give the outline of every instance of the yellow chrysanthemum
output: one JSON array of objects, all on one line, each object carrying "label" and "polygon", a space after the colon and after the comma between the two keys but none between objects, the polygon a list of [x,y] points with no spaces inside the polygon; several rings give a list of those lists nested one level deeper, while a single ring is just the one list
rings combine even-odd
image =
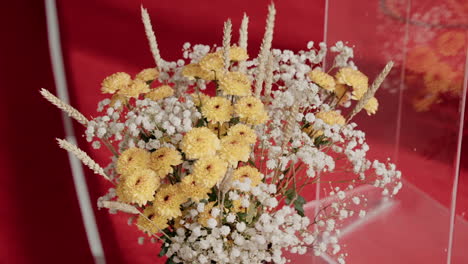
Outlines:
[{"label": "yellow chrysanthemum", "polygon": [[[114,94],[111,98],[110,106],[117,109],[121,109],[122,107],[128,103],[128,98],[124,96],[118,94]],[[119,107],[117,107],[116,108],[117,102],[121,102],[120,103]]]},{"label": "yellow chrysanthemum", "polygon": [[207,224],[207,223],[210,218],[212,218],[211,214],[211,210],[213,209],[215,202],[211,202],[207,204],[205,204],[204,209],[204,211],[199,214],[198,217],[198,223],[205,227],[209,226]]},{"label": "yellow chrysanthemum", "polygon": [[329,91],[334,91],[336,83],[335,82],[334,78],[330,75],[317,68],[316,68],[308,74],[309,78],[316,84],[322,88]]},{"label": "yellow chrysanthemum", "polygon": [[118,72],[107,77],[103,80],[101,89],[102,93],[110,93],[112,94],[131,85],[132,84],[132,80],[130,75],[126,73],[122,72]]},{"label": "yellow chrysanthemum", "polygon": [[168,85],[162,85],[153,90],[149,92],[145,95],[145,98],[148,98],[154,101],[157,101],[174,95],[174,91],[173,88]]},{"label": "yellow chrysanthemum", "polygon": [[207,71],[201,68],[200,64],[196,63],[185,65],[182,71],[182,75],[186,77],[191,80],[192,80],[196,78],[200,78],[206,80],[214,80],[215,76],[214,72]]},{"label": "yellow chrysanthemum", "polygon": [[338,83],[345,84],[353,88],[352,95],[352,99],[358,100],[361,99],[364,94],[368,88],[368,77],[361,72],[355,69],[348,67],[346,67],[339,70],[336,75],[336,80]]},{"label": "yellow chrysanthemum", "polygon": [[149,86],[146,82],[138,79],[137,79],[133,81],[131,85],[125,87],[119,90],[118,94],[128,97],[131,97],[136,98],[141,94],[146,93],[150,91]]},{"label": "yellow chrysanthemum", "polygon": [[246,96],[251,95],[251,82],[247,75],[240,72],[229,72],[219,78],[220,82],[219,81],[220,89],[223,90],[227,95]]},{"label": "yellow chrysanthemum", "polygon": [[348,91],[348,86],[347,86],[343,84],[336,84],[334,92],[335,94],[335,96],[339,101],[340,99],[339,104],[342,104],[348,101],[351,97]]},{"label": "yellow chrysanthemum", "polygon": [[368,115],[370,115],[375,114],[378,109],[379,104],[377,99],[375,97],[371,97],[373,98],[369,99],[367,103],[365,104],[364,108],[366,111]]},{"label": "yellow chrysanthemum", "polygon": [[141,206],[146,204],[149,201],[153,200],[155,192],[160,185],[160,181],[155,172],[149,169],[144,169],[142,170],[137,170],[132,173],[120,178],[120,182],[118,183],[116,191],[119,201],[127,203],[135,203]]},{"label": "yellow chrysanthemum", "polygon": [[229,126],[230,125],[226,122],[224,123],[208,123],[207,126],[212,132],[220,137],[223,136],[227,133]]},{"label": "yellow chrysanthemum", "polygon": [[119,157],[117,161],[116,168],[117,172],[124,175],[129,174],[137,170],[145,169],[149,168],[150,157],[150,153],[144,149],[133,147],[135,148],[130,148],[124,151]]},{"label": "yellow chrysanthemum", "polygon": [[167,218],[161,215],[156,212],[154,207],[153,206],[149,206],[143,211],[143,215],[139,215],[137,222],[137,227],[144,232],[150,235],[152,235],[158,233],[167,227],[168,227],[168,223],[167,225],[168,220]]},{"label": "yellow chrysanthemum", "polygon": [[204,117],[206,117],[208,121],[213,122],[227,122],[230,120],[233,113],[233,107],[228,99],[219,96],[217,97],[212,97],[206,100],[202,106],[201,111]]},{"label": "yellow chrysanthemum", "polygon": [[255,131],[248,126],[243,124],[238,124],[231,127],[228,131],[228,136],[237,136],[243,139],[243,141],[249,144],[253,144],[256,143],[257,139],[257,135],[256,135]]},{"label": "yellow chrysanthemum", "polygon": [[180,192],[179,187],[176,185],[167,184],[159,188],[155,196],[153,203],[156,211],[161,215],[171,219],[176,217],[181,216],[181,212],[180,205],[186,201],[186,197],[184,193]]},{"label": "yellow chrysanthemum", "polygon": [[339,113],[336,111],[330,110],[332,111],[322,111],[314,115],[318,118],[322,120],[327,124],[329,125],[333,125],[337,124],[340,125],[344,125],[346,122],[345,118]]},{"label": "yellow chrysanthemum", "polygon": [[241,200],[239,199],[235,200],[232,200],[232,206],[231,211],[235,213],[244,212],[246,211],[246,208],[242,206]]},{"label": "yellow chrysanthemum", "polygon": [[250,155],[251,149],[248,143],[244,141],[242,137],[236,136],[227,136],[221,139],[221,148],[219,152],[221,158],[228,162],[231,166],[236,166],[239,161],[247,162]]},{"label": "yellow chrysanthemum", "polygon": [[135,79],[137,79],[141,80],[145,82],[149,82],[154,80],[158,78],[159,74],[158,70],[155,68],[148,68],[139,72],[135,77]]},{"label": "yellow chrysanthemum", "polygon": [[197,202],[201,200],[202,199],[207,199],[208,197],[208,193],[209,193],[211,189],[206,187],[201,183],[201,179],[198,177],[193,176],[195,175],[188,175],[183,178],[181,183],[179,185],[180,191],[184,193],[186,197],[191,199],[192,200]]},{"label": "yellow chrysanthemum", "polygon": [[182,157],[178,151],[167,147],[163,147],[151,153],[150,158],[150,168],[154,170],[159,178],[165,178],[168,174],[173,172],[172,166],[176,166],[182,163]]},{"label": "yellow chrysanthemum", "polygon": [[265,123],[268,119],[268,115],[264,108],[264,106],[260,99],[252,96],[246,96],[248,97],[243,97],[239,100],[237,102],[234,107],[235,107],[235,111],[243,121],[249,124],[256,125]]},{"label": "yellow chrysanthemum", "polygon": [[181,149],[185,154],[187,159],[200,159],[198,158],[213,156],[220,147],[220,141],[216,135],[209,129],[205,127],[198,128],[194,128],[187,133],[184,137],[181,143]]},{"label": "yellow chrysanthemum", "polygon": [[211,97],[203,93],[199,92],[197,93],[195,93],[191,94],[192,99],[195,105],[195,106],[200,107]]},{"label": "yellow chrysanthemum", "polygon": [[[244,49],[235,45],[233,46],[231,46],[229,50],[229,59],[232,61],[244,61],[248,59],[249,57],[247,52],[246,49]],[[217,53],[223,56],[223,49],[220,49]]]},{"label": "yellow chrysanthemum", "polygon": [[207,72],[212,72],[216,74],[216,79],[220,78],[224,71],[224,61],[222,57],[219,53],[209,53],[203,57],[200,61],[199,64],[202,70],[206,71]]},{"label": "yellow chrysanthemum", "polygon": [[199,160],[195,162],[192,174],[197,182],[201,183],[205,187],[210,188],[219,182],[226,173],[227,169],[227,163],[221,159],[217,157],[213,156],[213,157],[199,159]]},{"label": "yellow chrysanthemum", "polygon": [[251,180],[251,186],[254,187],[258,185],[262,182],[262,174],[255,168],[251,166],[244,166],[234,170],[233,175],[233,180],[237,180],[241,182],[244,182],[247,178]]}]

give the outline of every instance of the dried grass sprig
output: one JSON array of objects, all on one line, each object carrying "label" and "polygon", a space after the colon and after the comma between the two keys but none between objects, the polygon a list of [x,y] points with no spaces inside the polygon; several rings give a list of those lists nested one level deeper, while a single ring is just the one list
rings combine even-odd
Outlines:
[{"label": "dried grass sprig", "polygon": [[140,214],[140,212],[138,209],[131,205],[114,201],[103,201],[99,203],[99,207],[120,211],[125,213],[134,214]]},{"label": "dried grass sprig", "polygon": [[[244,12],[243,20],[242,18],[241,26],[239,32],[239,47],[244,49],[247,50],[248,42],[248,28],[249,18]],[[246,63],[245,61],[241,61],[240,63],[239,61],[239,72],[244,73],[246,72]]]},{"label": "dried grass sprig", "polygon": [[150,49],[152,53],[156,66],[160,72],[164,62],[164,61],[161,57],[156,38],[155,34],[152,27],[151,20],[148,13],[147,9],[143,8],[143,6],[141,6],[141,13],[146,35],[149,43]]},{"label": "dried grass sprig", "polygon": [[85,126],[87,126],[88,122],[89,122],[87,118],[76,109],[68,104],[64,102],[44,88],[43,87],[40,91],[41,95],[51,103],[60,109],[68,114],[68,116],[69,116],[77,121],[81,124]]},{"label": "dried grass sprig", "polygon": [[229,19],[224,23],[223,38],[223,51],[224,67],[227,72],[228,69],[230,64],[230,60],[229,55],[230,47],[232,32],[232,24],[230,19]]},{"label": "dried grass sprig", "polygon": [[270,102],[271,98],[271,93],[273,82],[274,62],[273,58],[274,58],[272,53],[270,51],[268,54],[266,66],[266,70],[265,89],[264,94],[267,105]]},{"label": "dried grass sprig", "polygon": [[372,84],[363,96],[358,102],[351,113],[350,113],[348,118],[347,121],[348,122],[357,114],[362,110],[367,103],[375,94],[391,70],[394,64],[393,61],[389,61],[382,71],[376,78]]},{"label": "dried grass sprig", "polygon": [[75,145],[71,143],[66,140],[56,138],[58,139],[56,139],[60,147],[60,148],[64,149],[73,154],[85,165],[92,170],[97,174],[102,176],[107,180],[112,182],[109,176],[106,175],[103,168],[98,164],[83,151],[80,149]]},{"label": "dried grass sprig", "polygon": [[271,49],[273,37],[276,10],[273,2],[268,9],[268,13],[264,37],[262,42],[259,54],[258,59],[259,66],[258,67],[256,84],[255,89],[255,93],[256,97],[260,97],[261,92],[263,84],[265,77],[265,72],[267,56]]}]

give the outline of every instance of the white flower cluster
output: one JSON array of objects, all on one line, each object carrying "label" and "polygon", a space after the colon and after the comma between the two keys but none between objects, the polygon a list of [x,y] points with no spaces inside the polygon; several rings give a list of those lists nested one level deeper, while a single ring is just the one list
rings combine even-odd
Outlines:
[{"label": "white flower cluster", "polygon": [[[170,97],[156,102],[148,99],[141,100],[137,100],[134,108],[127,113],[124,118],[120,119],[120,114],[111,107],[107,108],[105,114],[90,121],[86,133],[87,141],[92,141],[94,137],[106,139],[113,139],[121,142],[119,147],[123,149],[136,146],[150,150],[159,148],[165,143],[161,143],[161,138],[167,137],[166,141],[172,143],[164,146],[172,146],[182,140],[184,134],[192,129],[194,122],[199,119],[201,115],[194,105],[190,96],[186,95],[183,102],[174,97]],[[146,132],[149,138],[146,140],[134,140]],[[109,100],[105,100],[100,103],[100,110],[109,104]]]},{"label": "white flower cluster", "polygon": [[[286,206],[273,212],[268,210],[259,215],[257,220],[252,222],[239,220],[237,215],[231,214],[227,215],[223,223],[219,223],[216,219],[221,212],[216,207],[211,210],[211,217],[208,221],[208,228],[203,228],[199,223],[190,223],[192,218],[195,218],[198,213],[204,212],[205,208],[201,202],[195,211],[188,214],[182,223],[182,227],[177,229],[167,252],[167,256],[177,263],[195,263],[204,264],[213,261],[217,263],[260,263],[265,262],[286,263],[287,259],[283,255],[283,250],[286,249],[299,254],[305,254],[308,248],[315,242],[316,238],[312,233],[307,231],[310,224],[310,218],[298,215],[293,208]],[[242,207],[249,207],[249,198],[245,197],[245,193],[252,191],[251,202],[259,202],[267,208],[275,208],[279,204],[273,194],[277,191],[275,185],[262,184],[250,190],[250,183],[241,183],[237,181],[232,184],[242,190],[240,194],[232,190],[228,195],[230,199],[235,200],[239,199],[240,195],[244,195],[242,202]]]}]

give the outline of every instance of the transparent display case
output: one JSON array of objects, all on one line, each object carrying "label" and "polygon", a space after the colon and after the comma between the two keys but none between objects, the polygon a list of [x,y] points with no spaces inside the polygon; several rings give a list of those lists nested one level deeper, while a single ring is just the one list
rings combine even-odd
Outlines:
[{"label": "transparent display case", "polygon": [[[359,117],[355,120],[367,134],[372,156],[381,159],[390,156],[402,172],[404,180],[403,189],[395,198],[378,200],[371,204],[366,218],[347,223],[342,231],[341,240],[346,246],[345,251],[349,253],[346,263],[468,263],[468,148],[466,120],[468,24],[468,2],[463,0],[433,1],[401,0],[357,1],[329,0],[326,4],[324,40],[331,44],[341,40],[354,47],[356,64],[373,79],[389,60],[395,61],[395,67],[377,95],[381,103],[378,114],[373,118]],[[337,263],[328,256],[314,258],[311,254],[300,259],[305,263]],[[372,192],[372,187],[353,191]],[[320,199],[312,203],[320,203]]]}]

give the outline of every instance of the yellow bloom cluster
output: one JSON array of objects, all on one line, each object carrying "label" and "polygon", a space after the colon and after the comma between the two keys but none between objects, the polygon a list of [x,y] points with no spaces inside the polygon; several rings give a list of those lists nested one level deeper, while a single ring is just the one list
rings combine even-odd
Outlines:
[{"label": "yellow bloom cluster", "polygon": [[374,97],[373,97],[368,100],[369,101],[365,104],[364,108],[369,116],[376,113],[378,109],[379,104],[377,99]]},{"label": "yellow bloom cluster", "polygon": [[119,200],[126,203],[135,203],[141,206],[146,204],[148,201],[152,200],[155,192],[160,184],[159,178],[157,177],[155,172],[149,169],[141,169],[128,174],[122,176],[116,190],[117,195]]},{"label": "yellow bloom cluster", "polygon": [[172,166],[178,165],[182,163],[182,157],[177,150],[165,147],[162,147],[150,154],[150,168],[153,169],[160,178],[164,178],[168,174],[173,172]]},{"label": "yellow bloom cluster", "polygon": [[224,97],[216,96],[218,97],[211,97],[205,100],[204,104],[202,105],[201,110],[202,114],[206,117],[208,121],[213,122],[226,122],[230,120],[233,113],[233,107],[230,101]]},{"label": "yellow bloom cluster", "polygon": [[348,89],[346,85],[342,84],[336,84],[334,92],[335,93],[335,97],[339,100],[338,104],[342,104],[346,102],[351,99],[351,97],[348,91]]},{"label": "yellow bloom cluster", "polygon": [[199,64],[202,70],[203,70],[207,72],[212,72],[216,74],[215,77],[217,79],[222,76],[222,75],[224,71],[224,61],[222,57],[219,53],[209,53],[203,57],[200,61]]},{"label": "yellow bloom cluster", "polygon": [[135,148],[130,148],[126,150],[120,155],[116,165],[116,169],[117,173],[122,174],[129,174],[140,169],[147,169],[150,161],[150,153],[146,150],[134,147]]},{"label": "yellow bloom cluster", "polygon": [[236,136],[227,136],[221,139],[221,148],[219,151],[220,157],[231,165],[236,166],[239,161],[247,162],[251,151],[249,144],[245,141],[244,141],[242,137]]},{"label": "yellow bloom cluster", "polygon": [[227,169],[227,163],[221,159],[215,156],[212,157],[199,159],[195,162],[192,174],[196,182],[200,183],[204,187],[210,188],[217,184],[226,173]]},{"label": "yellow bloom cluster", "polygon": [[174,95],[174,91],[173,88],[168,85],[164,85],[160,86],[147,93],[146,92],[145,98],[148,98],[154,101],[157,101]]},{"label": "yellow bloom cluster", "polygon": [[120,102],[120,106],[117,108],[119,109],[121,108],[129,102],[128,98],[122,95],[118,94],[113,94],[112,98],[111,96],[111,101],[109,105],[114,108],[116,108],[116,105],[118,101]]},{"label": "yellow bloom cluster", "polygon": [[137,98],[140,94],[149,92],[150,91],[149,86],[145,81],[138,79],[137,79],[132,82],[132,84],[121,89],[118,93],[123,96]]},{"label": "yellow bloom cluster", "polygon": [[130,75],[126,73],[122,72],[118,72],[107,77],[103,80],[102,85],[101,91],[104,93],[108,93],[112,94],[126,87],[131,85],[132,84],[132,80]]},{"label": "yellow bloom cluster", "polygon": [[158,78],[159,77],[159,73],[157,69],[155,68],[147,68],[138,73],[135,77],[135,79],[137,79],[141,80],[145,82],[150,82]]},{"label": "yellow bloom cluster", "polygon": [[208,95],[204,94],[205,93],[197,92],[199,93],[195,93],[191,94],[192,99],[195,105],[195,106],[200,107],[210,98]]},{"label": "yellow bloom cluster", "polygon": [[215,75],[214,72],[205,71],[205,70],[201,68],[200,64],[196,63],[192,63],[185,66],[182,71],[182,75],[186,77],[191,80],[195,79],[196,78],[200,78],[206,80],[214,80]]},{"label": "yellow bloom cluster", "polygon": [[237,124],[235,125],[229,129],[227,134],[228,136],[241,137],[245,142],[249,144],[253,144],[257,141],[257,137],[255,131],[248,126],[243,124]]},{"label": "yellow bloom cluster", "polygon": [[345,118],[338,112],[336,111],[322,111],[314,115],[318,118],[322,120],[327,124],[329,125],[333,125],[337,124],[340,125],[344,125],[346,122]]},{"label": "yellow bloom cluster", "polygon": [[261,183],[263,178],[261,173],[255,168],[251,166],[242,166],[244,167],[237,168],[233,173],[233,180],[236,180],[240,182],[244,182],[246,178],[251,180],[251,187],[255,187]]},{"label": "yellow bloom cluster", "polygon": [[368,77],[361,72],[355,69],[348,67],[339,69],[336,75],[336,79],[337,83],[344,84],[349,86],[353,88],[352,95],[352,99],[358,100],[361,99],[364,94],[368,88]]},{"label": "yellow bloom cluster", "polygon": [[251,81],[248,76],[240,72],[228,72],[220,77],[219,80],[220,87],[227,95],[246,96],[251,95]]},{"label": "yellow bloom cluster", "polygon": [[251,96],[247,96],[239,99],[234,106],[235,108],[235,112],[240,116],[241,120],[248,124],[257,125],[265,123],[268,119],[268,115],[261,100],[255,97]]},{"label": "yellow bloom cluster", "polygon": [[[249,57],[247,52],[246,49],[244,49],[235,45],[233,46],[231,46],[229,50],[229,59],[232,61],[244,61],[248,59]],[[222,56],[223,54],[223,49],[222,49],[216,52]]]},{"label": "yellow bloom cluster", "polygon": [[200,159],[198,158],[213,156],[220,147],[220,141],[216,135],[208,128],[204,127],[194,128],[187,133],[183,138],[181,144],[181,149],[185,154],[187,159]]},{"label": "yellow bloom cluster", "polygon": [[208,123],[207,127],[215,134],[221,137],[222,136],[223,136],[227,133],[229,126],[229,124],[227,123]]},{"label": "yellow bloom cluster", "polygon": [[181,184],[180,182],[180,187],[185,196],[193,200],[198,202],[199,200],[208,198],[208,194],[210,190],[210,188],[206,187],[200,182],[199,178],[194,176],[195,175],[188,175],[183,178]]},{"label": "yellow bloom cluster", "polygon": [[167,218],[163,216],[158,213],[154,206],[149,206],[144,209],[143,214],[144,215],[140,215],[137,221],[137,225],[139,229],[146,233],[150,234],[150,235],[158,233],[167,227]]},{"label": "yellow bloom cluster", "polygon": [[180,189],[180,185],[176,185],[166,184],[168,185],[161,186],[155,196],[153,203],[157,212],[161,215],[168,218],[174,218],[182,215],[182,213],[180,209],[180,205],[188,199]]},{"label": "yellow bloom cluster", "polygon": [[316,68],[308,74],[309,78],[316,84],[322,88],[329,91],[333,91],[335,90],[335,86],[336,84],[334,78],[330,75],[317,68]]}]

